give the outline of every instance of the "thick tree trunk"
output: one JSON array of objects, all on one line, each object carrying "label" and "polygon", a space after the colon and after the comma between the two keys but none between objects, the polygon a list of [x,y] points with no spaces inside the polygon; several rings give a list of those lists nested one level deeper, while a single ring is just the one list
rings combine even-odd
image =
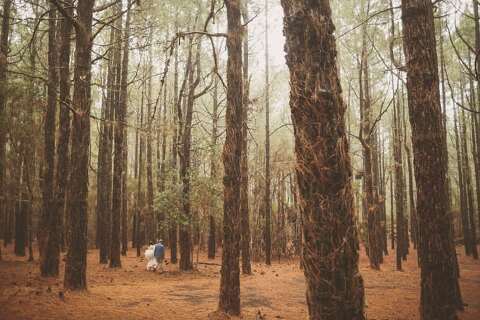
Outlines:
[{"label": "thick tree trunk", "polygon": [[227,70],[227,109],[225,118],[226,124],[226,138],[223,151],[224,175],[223,181],[224,187],[224,210],[223,233],[224,239],[223,244],[220,286],[219,309],[231,315],[240,315],[240,269],[239,265],[241,220],[240,211],[241,160],[242,152],[243,85],[242,66],[242,40],[241,7],[240,0],[224,0],[227,10],[228,33],[227,42],[228,57]]},{"label": "thick tree trunk", "polygon": [[77,3],[77,9],[76,44],[75,56],[73,104],[77,112],[73,114],[72,131],[72,146],[71,155],[72,173],[69,190],[71,190],[69,213],[70,213],[68,238],[69,247],[66,260],[64,286],[68,289],[86,289],[87,285],[86,280],[87,248],[88,194],[88,179],[89,159],[90,133],[91,81],[91,58],[92,36],[92,20],[94,0],[83,0]]},{"label": "thick tree trunk", "polygon": [[439,89],[438,65],[436,52],[433,7],[431,0],[402,0],[402,18],[404,34],[403,38],[407,69],[408,102],[412,135],[415,174],[417,190],[417,213],[419,233],[419,258],[421,270],[421,294],[420,315],[423,320],[455,319],[459,293],[453,257],[455,255],[451,230],[451,218],[448,209],[448,188],[446,179],[447,161],[444,148],[446,136],[444,135]]},{"label": "thick tree trunk", "polygon": [[284,11],[284,32],[286,36],[286,58],[290,73],[291,92],[289,97],[295,136],[296,172],[299,189],[299,203],[302,214],[304,243],[303,262],[307,285],[307,302],[310,319],[364,319],[364,294],[363,281],[358,269],[358,241],[354,224],[353,197],[351,183],[351,168],[345,124],[345,106],[341,97],[341,90],[336,60],[336,47],[330,2],[294,1],[281,0]]},{"label": "thick tree trunk", "polygon": [[45,117],[44,136],[44,153],[45,163],[43,181],[43,200],[42,215],[40,229],[40,265],[41,275],[45,277],[50,276],[57,276],[59,272],[60,239],[59,218],[59,213],[56,209],[54,198],[55,183],[54,180],[55,155],[55,136],[56,114],[57,99],[58,77],[58,60],[56,40],[56,34],[57,26],[56,24],[57,14],[55,6],[50,1],[48,41],[48,77],[47,100],[47,108]]}]

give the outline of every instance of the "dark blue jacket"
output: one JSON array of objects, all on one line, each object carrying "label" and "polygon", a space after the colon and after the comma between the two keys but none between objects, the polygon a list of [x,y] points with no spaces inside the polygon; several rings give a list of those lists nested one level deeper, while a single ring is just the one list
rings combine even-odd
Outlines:
[{"label": "dark blue jacket", "polygon": [[159,243],[157,243],[156,245],[155,243],[154,255],[156,258],[160,258],[163,259],[164,257],[165,250],[163,244]]}]

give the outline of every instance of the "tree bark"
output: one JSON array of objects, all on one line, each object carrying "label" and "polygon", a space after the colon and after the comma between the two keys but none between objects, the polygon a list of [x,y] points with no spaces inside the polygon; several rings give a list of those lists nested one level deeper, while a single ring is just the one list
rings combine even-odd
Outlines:
[{"label": "tree bark", "polygon": [[97,178],[97,234],[99,250],[99,262],[102,264],[107,264],[109,259],[111,239],[111,225],[112,213],[111,209],[112,189],[112,156],[113,128],[112,124],[114,120],[114,84],[116,80],[115,64],[118,63],[114,57],[114,52],[113,48],[116,37],[115,35],[118,31],[112,26],[110,32],[110,44],[113,49],[109,51],[108,58],[106,88],[107,91],[104,106],[104,116],[105,120],[102,124],[99,147]]},{"label": "tree bark", "polygon": [[124,122],[121,124],[122,136],[122,141],[121,180],[121,254],[126,256],[128,247],[128,240],[127,236],[128,226],[128,191],[127,187],[128,171],[128,128],[125,124],[128,110],[128,75],[129,53],[130,30],[131,8],[131,1],[127,1],[127,9],[125,26],[123,54],[121,83],[120,88],[121,91],[120,96],[120,112]]},{"label": "tree bark", "polygon": [[448,210],[448,188],[446,179],[447,161],[444,148],[446,136],[444,135],[440,102],[439,83],[432,1],[427,0],[402,0],[402,14],[404,51],[407,65],[407,83],[409,112],[411,125],[415,175],[417,188],[417,213],[419,233],[419,259],[421,270],[421,292],[420,317],[424,320],[455,319],[459,293],[454,264],[450,214]]},{"label": "tree bark", "polygon": [[[57,148],[56,196],[56,208],[60,229],[60,243],[62,248],[64,248],[65,240],[64,220],[67,197],[67,191],[70,161],[69,156],[70,124],[70,65],[71,43],[72,23],[68,18],[62,17],[58,23],[58,37],[60,41],[59,48],[60,55],[59,58],[59,97],[60,108],[59,123],[59,134]],[[73,16],[73,0],[67,0],[65,3],[67,12]]]},{"label": "tree bark", "polygon": [[268,27],[268,0],[265,0],[265,200],[265,224],[264,228],[265,236],[265,257],[267,265],[271,265],[271,253],[272,249],[271,230],[271,191],[270,154],[270,130],[269,128],[270,122],[269,85],[269,51],[268,36],[269,32]]},{"label": "tree bark", "polygon": [[69,247],[66,260],[64,285],[66,289],[78,290],[86,289],[87,285],[86,279],[87,247],[88,240],[87,233],[88,209],[88,180],[90,133],[91,81],[91,58],[92,36],[92,24],[94,0],[81,0],[77,5],[76,43],[74,73],[74,88],[72,105],[74,105],[77,112],[73,113],[72,130],[72,148],[71,152],[72,176],[70,183],[71,197],[69,211],[70,215],[69,219],[68,238]]},{"label": "tree bark", "polygon": [[223,150],[224,176],[223,180],[224,190],[224,210],[223,233],[224,239],[223,244],[220,286],[219,309],[231,315],[240,315],[240,269],[239,265],[241,220],[240,209],[241,162],[242,150],[243,87],[242,64],[242,40],[241,7],[240,0],[224,0],[227,11],[228,34],[227,39],[228,60],[227,65],[227,107],[225,119],[226,123],[226,138]]},{"label": "tree bark", "polygon": [[296,172],[299,190],[299,205],[302,213],[304,242],[303,263],[307,286],[307,305],[310,319],[364,319],[364,294],[363,281],[358,269],[358,241],[354,221],[351,165],[348,150],[347,134],[345,128],[345,106],[342,99],[336,59],[336,47],[330,2],[295,1],[281,0],[285,15],[284,20],[284,33],[286,37],[286,58],[290,73],[290,105],[295,136]]},{"label": "tree bark", "polygon": [[[243,43],[243,82],[244,88],[243,105],[242,134],[243,138],[242,143],[241,174],[240,209],[241,213],[241,244],[242,266],[242,274],[251,274],[250,241],[251,241],[249,217],[249,200],[248,196],[249,184],[248,150],[248,117],[249,95],[249,45],[248,24],[244,26]],[[245,25],[249,20],[248,5],[248,1],[243,1],[242,14],[243,20]]]},{"label": "tree bark", "polygon": [[457,118],[457,112],[455,107],[454,112],[454,121],[455,137],[455,141],[457,161],[458,176],[459,184],[460,206],[460,212],[462,227],[463,239],[466,256],[470,256],[472,252],[472,242],[470,238],[470,229],[469,218],[466,207],[467,203],[465,196],[465,187],[463,170],[462,153],[459,134]]},{"label": "tree bark", "polygon": [[59,213],[56,209],[54,200],[55,183],[54,179],[55,155],[55,136],[58,78],[58,59],[56,42],[57,18],[57,11],[54,4],[50,2],[49,7],[48,56],[48,76],[47,99],[47,108],[45,116],[44,135],[44,153],[45,163],[43,181],[43,202],[41,223],[40,230],[41,233],[39,245],[40,251],[40,265],[41,275],[45,277],[52,276],[57,276],[59,272],[60,238],[60,233],[59,224],[60,220]]},{"label": "tree bark", "polygon": [[6,200],[5,196],[6,192],[5,185],[6,159],[7,125],[6,113],[7,91],[7,72],[9,43],[10,21],[11,8],[12,0],[3,0],[2,23],[2,29],[0,35],[0,201],[0,219],[4,219],[5,223],[4,229],[2,228],[4,243],[5,246],[7,242],[6,236],[8,223],[6,223],[8,219],[8,214],[6,210]]},{"label": "tree bark", "polygon": [[[115,112],[114,133],[114,150],[112,190],[111,225],[110,260],[109,264],[110,268],[117,268],[121,267],[120,249],[121,225],[122,203],[122,177],[124,173],[123,161],[124,131],[125,125],[127,92],[121,91],[122,63],[121,51],[122,35],[122,19],[117,19],[115,27],[116,33],[114,51],[114,59],[116,79],[114,86],[114,104],[113,111]],[[122,3],[118,2],[115,10],[116,14],[122,13]],[[126,61],[128,63],[128,57]]]},{"label": "tree bark", "polygon": [[[218,81],[217,77],[214,81],[213,96],[212,126],[212,132],[211,136],[212,146],[212,150],[210,162],[211,162],[210,177],[213,184],[217,178],[217,151],[218,129],[218,87]],[[209,214],[209,226],[208,249],[208,259],[215,259],[216,249],[216,224],[214,208],[214,203],[212,203]]]}]

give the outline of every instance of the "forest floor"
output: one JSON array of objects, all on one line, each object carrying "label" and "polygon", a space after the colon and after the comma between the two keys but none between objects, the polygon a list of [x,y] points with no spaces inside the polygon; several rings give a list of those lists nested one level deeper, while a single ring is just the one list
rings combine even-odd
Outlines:
[{"label": "forest floor", "polygon": [[[2,249],[3,259],[0,263],[0,320],[23,319],[167,319],[184,320],[214,318],[210,314],[217,308],[220,266],[200,264],[195,272],[179,273],[176,265],[167,265],[164,273],[146,272],[144,258],[137,258],[133,249],[129,250],[127,257],[122,257],[123,268],[119,269],[110,269],[106,266],[98,264],[98,250],[90,250],[88,256],[88,291],[83,293],[63,292],[63,274],[58,279],[42,279],[39,275],[38,261],[27,263],[25,258],[15,257],[12,252],[13,248]],[[305,280],[296,260],[275,260],[270,268],[257,262],[252,265],[253,276],[241,276],[242,319],[254,319],[259,311],[268,319],[306,319],[307,311],[305,300]],[[419,270],[417,266],[415,251],[411,250],[402,272],[395,271],[394,255],[387,256],[380,272],[370,269],[364,252],[361,253],[360,266],[366,288],[366,310],[369,320],[399,320],[418,319],[419,291]],[[461,320],[480,320],[480,262],[464,256],[463,250],[458,249],[461,272],[461,286],[466,308],[460,315]],[[207,262],[206,256],[200,254],[199,262]],[[220,264],[220,258],[209,262]]]}]

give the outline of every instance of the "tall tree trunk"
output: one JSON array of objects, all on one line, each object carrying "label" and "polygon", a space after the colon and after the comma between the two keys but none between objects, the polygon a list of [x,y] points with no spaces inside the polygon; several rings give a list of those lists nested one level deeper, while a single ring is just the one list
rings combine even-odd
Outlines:
[{"label": "tall tree trunk", "polygon": [[465,184],[463,180],[464,176],[463,171],[462,154],[460,142],[458,126],[457,121],[457,112],[455,107],[454,110],[454,119],[455,139],[455,143],[457,160],[458,176],[459,184],[460,206],[460,212],[462,227],[463,238],[465,253],[467,256],[471,255],[472,251],[470,235],[469,217],[467,212],[465,194]]},{"label": "tall tree trunk", "polygon": [[400,123],[401,116],[399,103],[394,106],[394,113],[393,117],[394,125],[394,155],[395,177],[395,193],[396,233],[396,238],[397,242],[396,253],[396,270],[402,270],[402,257],[403,257],[405,248],[404,243],[405,242],[404,235],[404,208],[405,210],[404,192],[405,188],[404,183],[403,165],[402,144],[402,131]]},{"label": "tall tree trunk", "polygon": [[72,105],[74,105],[77,112],[73,113],[72,132],[72,146],[71,155],[72,173],[69,190],[71,191],[69,211],[70,215],[68,219],[70,225],[68,229],[68,238],[69,247],[66,260],[64,286],[68,289],[86,289],[87,242],[88,200],[88,180],[90,133],[91,81],[91,59],[92,37],[92,25],[94,0],[83,0],[78,2],[77,7],[76,43],[74,74],[74,88]]},{"label": "tall tree trunk", "polygon": [[18,187],[14,195],[16,199],[15,218],[15,236],[14,251],[17,256],[25,257],[25,250],[27,238],[27,228],[26,195],[24,190],[25,184],[25,164],[22,158],[21,152],[19,152],[17,158],[19,165],[18,171],[19,171]]},{"label": "tall tree trunk", "polygon": [[58,77],[58,72],[57,68],[58,60],[56,40],[57,18],[57,12],[54,4],[50,3],[48,41],[48,77],[47,100],[47,108],[45,117],[44,138],[44,152],[45,164],[43,180],[43,202],[41,223],[40,230],[41,234],[40,243],[40,265],[41,275],[45,277],[50,276],[57,276],[59,272],[60,238],[59,219],[59,212],[55,210],[54,194],[55,186],[54,178],[55,156],[55,135]]},{"label": "tall tree trunk", "polygon": [[[115,114],[114,131],[114,149],[113,172],[113,179],[112,186],[111,229],[110,257],[109,267],[114,268],[121,267],[120,249],[121,225],[122,203],[122,177],[124,173],[123,160],[124,133],[126,113],[126,106],[127,92],[121,91],[121,79],[123,70],[121,65],[122,19],[117,19],[115,27],[116,31],[114,54],[115,72],[116,76],[114,87],[114,109]],[[115,11],[119,15],[122,11],[122,3],[118,2]],[[128,63],[128,57],[126,61]]]},{"label": "tall tree trunk", "polygon": [[[2,23],[2,29],[0,35],[0,200],[0,219],[8,220],[6,208],[6,200],[5,196],[6,192],[5,185],[6,161],[6,148],[7,134],[6,125],[7,121],[6,116],[7,88],[7,72],[9,44],[10,18],[12,0],[3,0]],[[2,229],[4,241],[4,246],[7,243],[6,234],[7,223],[5,223],[5,229]],[[0,257],[1,255],[1,248],[0,250]]]},{"label": "tall tree trunk", "polygon": [[242,153],[243,86],[242,63],[242,39],[241,8],[240,0],[224,0],[227,10],[228,35],[227,40],[228,61],[227,66],[227,109],[225,118],[226,124],[226,138],[223,151],[224,175],[223,181],[224,187],[224,212],[223,231],[224,239],[223,244],[220,286],[219,309],[231,315],[240,315],[240,265],[239,267],[241,219],[240,212],[241,159]]},{"label": "tall tree trunk", "polygon": [[[218,129],[218,87],[218,81],[217,77],[214,81],[213,96],[212,126],[211,140],[212,145],[211,147],[212,149],[210,163],[211,161],[210,177],[213,184],[217,178],[217,151]],[[208,249],[208,259],[215,259],[216,249],[216,224],[214,208],[215,208],[214,204],[212,203],[209,214],[209,226]]]},{"label": "tall tree trunk", "polygon": [[[336,48],[330,3],[328,0],[319,2],[281,0],[285,15],[284,20],[284,32],[286,36],[286,58],[290,73],[290,81],[291,87],[290,100],[295,136],[296,172],[299,190],[299,203],[302,214],[304,243],[303,263],[307,286],[307,302],[310,319],[364,319],[364,292],[363,281],[358,269],[358,241],[354,221],[351,165],[348,150],[347,134],[345,128],[345,106],[342,99],[336,59]],[[337,259],[330,259],[334,254]]]},{"label": "tall tree trunk", "polygon": [[[178,109],[181,108],[178,86],[178,66],[179,62],[178,51],[178,46],[176,46],[174,56],[174,101],[172,113],[173,113],[173,124],[174,128],[172,138],[171,166],[172,178],[172,184],[175,186],[177,182],[177,161],[178,139],[178,124],[177,117]],[[177,263],[177,223],[175,217],[169,216],[169,233],[170,255],[170,260],[172,264]],[[178,22],[176,16],[175,23],[175,32],[178,33]]]},{"label": "tall tree trunk", "polygon": [[265,201],[265,225],[264,229],[265,235],[265,256],[267,265],[271,265],[271,252],[272,248],[271,237],[271,198],[270,191],[271,186],[270,159],[270,130],[269,128],[270,122],[269,85],[269,51],[268,36],[269,32],[268,27],[268,0],[265,0]]},{"label": "tall tree trunk", "polygon": [[[187,67],[186,77],[188,77],[188,93],[186,103],[186,112],[181,131],[180,173],[180,177],[182,184],[182,203],[183,215],[187,222],[179,225],[180,258],[179,269],[185,271],[193,269],[193,263],[191,254],[192,248],[192,221],[190,193],[190,175],[191,155],[192,123],[195,89],[198,84],[199,78],[194,80],[194,68],[192,54],[192,41],[190,41],[186,69]],[[197,56],[195,64],[198,70],[199,56],[198,47],[197,52]],[[182,117],[180,112],[178,121],[182,124]]]},{"label": "tall tree trunk", "polygon": [[[107,91],[104,106],[104,116],[105,120],[102,124],[102,129],[100,137],[98,161],[97,180],[97,230],[99,250],[99,262],[107,265],[110,254],[111,234],[111,222],[112,214],[111,210],[112,188],[112,154],[113,134],[114,108],[114,86],[116,74],[115,70],[116,59],[114,59],[115,50],[110,50],[108,56],[106,87]],[[117,30],[112,26],[110,32],[110,46],[114,46]]]},{"label": "tall tree trunk", "polygon": [[[147,191],[146,196],[147,202],[145,218],[146,236],[147,243],[154,242],[156,241],[155,229],[155,223],[153,203],[154,199],[153,175],[152,132],[152,107],[153,103],[152,96],[152,79],[153,75],[152,52],[152,46],[150,46],[148,54],[147,79],[147,113],[146,155],[146,173]],[[153,29],[150,30],[149,40],[153,41]]]},{"label": "tall tree trunk", "polygon": [[[466,202],[467,206],[468,218],[470,222],[470,227],[469,229],[470,233],[469,237],[471,241],[472,256],[474,259],[478,259],[478,252],[476,242],[477,237],[476,234],[476,229],[474,215],[474,202],[472,186],[470,165],[468,157],[467,134],[467,125],[464,111],[462,108],[461,113],[462,153],[463,172],[464,178],[464,182],[466,193]],[[463,97],[463,90],[462,95]]]},{"label": "tall tree trunk", "polygon": [[[67,191],[69,171],[69,150],[70,128],[70,65],[72,22],[67,18],[62,16],[58,24],[59,52],[61,53],[59,57],[59,98],[60,104],[59,127],[59,134],[57,148],[56,196],[56,209],[61,233],[60,238],[61,247],[64,248],[65,240],[64,220],[67,196]],[[73,16],[73,1],[69,0],[65,2],[67,14]]]},{"label": "tall tree trunk", "polygon": [[122,68],[122,72],[120,90],[121,90],[120,97],[120,103],[119,107],[120,109],[118,121],[123,121],[120,126],[122,131],[121,144],[122,142],[121,179],[121,254],[126,256],[128,247],[128,240],[127,236],[128,226],[128,191],[127,187],[128,171],[128,127],[125,125],[128,107],[128,74],[129,54],[130,32],[131,6],[131,1],[127,1],[127,9],[125,26]]},{"label": "tall tree trunk", "polygon": [[[474,0],[473,3],[474,12],[475,34],[475,51],[480,53],[480,23],[478,5],[478,1]],[[478,169],[476,176],[477,196],[477,214],[478,228],[480,233],[480,157],[478,156],[474,159],[477,163]],[[480,114],[476,114],[471,116],[475,117],[474,118],[474,122],[476,129],[475,136],[476,134],[476,142],[477,154],[480,154]],[[476,90],[477,98],[477,102],[480,103],[480,77],[477,77],[477,86]],[[476,62],[475,69],[480,73],[480,59],[476,58],[475,61]],[[476,111],[480,110],[477,106]]]},{"label": "tall tree trunk", "polygon": [[[361,115],[362,121],[362,137],[365,197],[367,213],[367,240],[368,255],[370,263],[370,267],[379,270],[382,257],[381,243],[379,237],[380,232],[378,224],[378,217],[380,213],[379,208],[377,192],[378,182],[374,173],[376,170],[376,163],[379,160],[374,157],[376,146],[374,139],[374,128],[372,128],[371,117],[372,112],[371,107],[371,103],[369,79],[368,54],[366,45],[367,33],[367,25],[364,23],[363,33],[362,48],[360,68],[360,75],[359,79]],[[369,1],[366,10],[367,16],[369,9]]]},{"label": "tall tree trunk", "polygon": [[243,1],[242,14],[243,20],[245,25],[243,37],[243,82],[244,88],[243,105],[242,134],[243,138],[242,145],[241,172],[241,192],[240,196],[241,226],[241,244],[242,266],[242,274],[251,274],[250,241],[251,241],[249,217],[249,203],[248,192],[249,188],[248,147],[248,117],[249,95],[249,45],[248,24],[249,18],[248,5],[248,1]]},{"label": "tall tree trunk", "polygon": [[404,50],[407,64],[407,83],[409,112],[412,131],[412,138],[414,161],[414,168],[417,190],[417,213],[419,233],[419,255],[421,271],[421,292],[420,315],[423,320],[455,319],[459,293],[453,256],[455,255],[451,230],[451,219],[448,204],[448,187],[446,179],[447,161],[445,154],[445,138],[440,101],[438,67],[435,40],[435,33],[432,2],[428,0],[402,0],[402,13]]},{"label": "tall tree trunk", "polygon": [[[138,164],[137,187],[137,203],[135,224],[136,234],[136,248],[137,256],[138,258],[141,254],[140,250],[145,240],[142,236],[144,229],[142,229],[142,225],[144,222],[144,211],[145,201],[143,181],[145,168],[144,153],[145,145],[144,138],[143,134],[139,133],[139,149]],[[138,126],[142,132],[143,131],[144,117],[144,112],[145,80],[142,85],[142,89],[139,122]]]}]

